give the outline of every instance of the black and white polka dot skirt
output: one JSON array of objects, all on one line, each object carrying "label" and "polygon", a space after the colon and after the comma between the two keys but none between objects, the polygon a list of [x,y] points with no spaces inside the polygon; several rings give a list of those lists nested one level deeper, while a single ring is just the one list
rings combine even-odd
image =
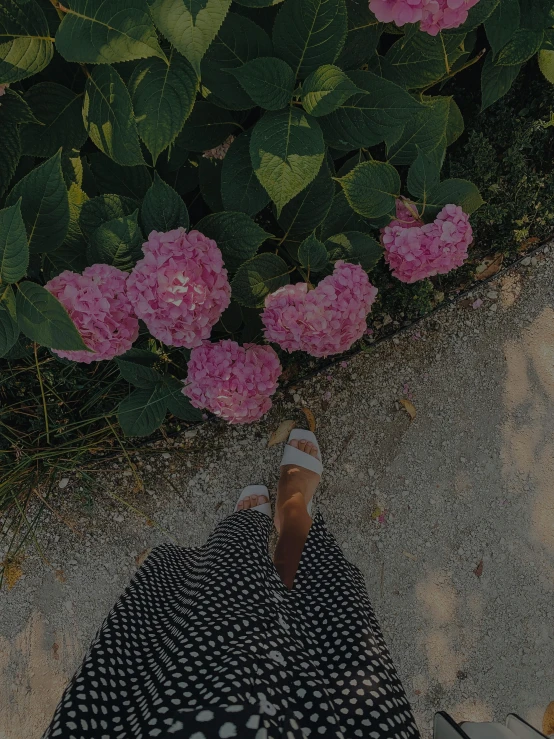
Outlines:
[{"label": "black and white polka dot skirt", "polygon": [[239,511],[221,522],[204,546],[192,550],[164,544],[153,551],[108,616],[60,702],[45,738],[84,739],[125,739],[163,737],[195,739],[238,737],[248,739],[317,737],[389,739],[419,737],[413,715],[370,604],[361,573],[347,561],[319,515],[313,520],[292,591],[282,585],[267,550],[272,521],[256,510]]}]

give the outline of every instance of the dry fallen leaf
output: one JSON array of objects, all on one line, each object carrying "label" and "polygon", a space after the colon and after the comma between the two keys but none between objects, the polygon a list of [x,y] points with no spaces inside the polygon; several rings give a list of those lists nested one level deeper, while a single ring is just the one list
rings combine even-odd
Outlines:
[{"label": "dry fallen leaf", "polygon": [[137,567],[140,567],[146,559],[152,550],[152,548],[146,548],[138,554],[135,558],[135,562]]},{"label": "dry fallen leaf", "polygon": [[303,407],[302,410],[306,418],[311,432],[315,432],[316,428],[316,420],[314,415],[312,411],[306,407]]},{"label": "dry fallen leaf", "polygon": [[287,440],[290,433],[296,424],[294,420],[289,419],[281,422],[277,428],[271,435],[268,441],[267,448],[269,448],[279,443],[283,442]]},{"label": "dry fallen leaf", "polygon": [[59,660],[59,653],[58,655],[59,649],[59,644],[57,643],[53,643],[52,648],[53,657],[55,660]]},{"label": "dry fallen leaf", "polygon": [[8,557],[5,561],[0,563],[4,569],[4,578],[9,591],[15,585],[22,575],[23,572],[20,566],[22,561],[21,558],[12,559]]},{"label": "dry fallen leaf", "polygon": [[55,576],[58,581],[62,583],[66,581],[66,577],[64,573],[63,569],[58,569],[56,570],[55,571]]},{"label": "dry fallen leaf", "polygon": [[476,567],[473,571],[475,575],[479,578],[480,578],[483,572],[483,561],[482,558]]},{"label": "dry fallen leaf", "polygon": [[410,416],[411,420],[415,419],[417,413],[416,409],[414,405],[410,400],[406,399],[400,399],[399,402],[404,408]]},{"label": "dry fallen leaf", "polygon": [[495,274],[499,271],[502,265],[504,256],[500,251],[490,257],[486,257],[476,269],[475,280],[482,281]]},{"label": "dry fallen leaf", "polygon": [[403,551],[403,555],[408,558],[415,561],[417,560],[417,556],[409,552],[405,551]]},{"label": "dry fallen leaf", "polygon": [[539,237],[529,237],[519,244],[518,249],[519,252],[523,252],[528,250],[531,247],[539,243]]}]

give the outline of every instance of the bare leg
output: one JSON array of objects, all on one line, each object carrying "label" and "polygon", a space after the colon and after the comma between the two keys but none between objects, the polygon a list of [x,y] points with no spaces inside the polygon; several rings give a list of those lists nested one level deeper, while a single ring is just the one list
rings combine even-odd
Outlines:
[{"label": "bare leg", "polygon": [[[286,465],[281,468],[281,475],[278,488],[275,517],[275,523],[279,536],[274,556],[274,564],[281,579],[287,588],[292,588],[304,546],[313,520],[307,512],[307,505],[312,498],[320,478],[318,474],[309,470],[293,465]],[[313,456],[318,457],[317,448],[310,442],[302,440],[291,440],[291,445]]]}]

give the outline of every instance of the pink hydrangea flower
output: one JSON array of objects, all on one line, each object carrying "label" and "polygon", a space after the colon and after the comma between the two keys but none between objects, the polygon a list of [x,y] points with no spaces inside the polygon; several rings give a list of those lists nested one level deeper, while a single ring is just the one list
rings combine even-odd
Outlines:
[{"label": "pink hydrangea flower", "polygon": [[188,377],[183,392],[191,401],[192,405],[198,408],[205,408],[230,423],[248,423],[258,420],[270,409],[272,404],[270,397],[276,390],[281,367],[277,354],[271,347],[249,344],[242,346],[231,340],[223,340],[217,343],[206,343],[192,350],[188,366]]},{"label": "pink hydrangea flower", "polygon": [[6,90],[9,86],[9,83],[3,83],[1,84],[0,85],[0,97],[4,95]]},{"label": "pink hydrangea flower", "polygon": [[229,135],[222,144],[209,150],[203,151],[203,158],[214,158],[220,160],[224,159],[229,148],[232,143],[235,139],[235,136]]},{"label": "pink hydrangea flower", "polygon": [[412,283],[437,274],[445,274],[461,266],[467,257],[467,251],[473,237],[468,215],[463,212],[462,208],[453,204],[448,204],[439,213],[433,223],[415,225],[398,220],[393,220],[390,225],[382,229],[381,237],[385,252],[385,260],[389,265],[394,276],[405,283]]},{"label": "pink hydrangea flower", "polygon": [[121,355],[131,348],[138,335],[139,328],[138,321],[126,293],[127,274],[112,266],[104,264],[96,264],[85,269],[81,275],[66,270],[49,281],[45,286],[65,307],[79,332],[86,346],[93,350],[89,352],[84,350],[70,351],[54,350],[60,357],[87,364]]},{"label": "pink hydrangea flower", "polygon": [[264,332],[266,339],[289,351],[301,350],[319,358],[347,351],[366,331],[366,319],[378,291],[369,281],[367,274],[359,265],[349,264],[340,260],[335,263],[334,273],[324,278],[314,290],[309,291],[306,283],[287,285],[266,297],[262,318],[265,328]]},{"label": "pink hydrangea flower", "polygon": [[420,29],[435,37],[441,30],[457,28],[467,20],[468,12],[479,0],[370,0],[369,7],[379,21],[387,23],[393,22],[398,26],[402,26],[407,23],[416,23],[421,21]]},{"label": "pink hydrangea flower", "polygon": [[165,233],[152,231],[147,242],[142,247],[144,258],[138,261],[130,274],[127,285],[128,294],[137,316],[145,322],[151,334],[168,345],[191,348],[198,346],[210,336],[211,330],[229,304],[231,291],[221,253],[215,242],[196,230],[187,233],[183,227]]}]

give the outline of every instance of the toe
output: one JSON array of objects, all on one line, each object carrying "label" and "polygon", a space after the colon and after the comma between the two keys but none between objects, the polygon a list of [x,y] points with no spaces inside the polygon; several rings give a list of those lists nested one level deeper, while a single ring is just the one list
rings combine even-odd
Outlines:
[{"label": "toe", "polygon": [[299,442],[297,439],[293,439],[288,442],[288,444],[291,446],[298,449],[299,447]]},{"label": "toe", "polygon": [[240,500],[237,504],[237,510],[242,510],[244,507],[244,500]]},{"label": "toe", "polygon": [[298,443],[298,449],[303,452],[305,452],[307,451],[307,447],[309,444],[309,442],[303,439],[300,439]]},{"label": "toe", "polygon": [[257,505],[261,505],[266,503],[269,502],[267,496],[265,495],[258,495],[257,498]]},{"label": "toe", "polygon": [[250,506],[251,508],[256,507],[259,503],[259,496],[257,495],[251,495],[250,498]]},{"label": "toe", "polygon": [[311,449],[307,450],[310,455],[316,458],[319,458],[319,454],[317,446],[316,446],[312,443],[310,443],[310,448]]}]

